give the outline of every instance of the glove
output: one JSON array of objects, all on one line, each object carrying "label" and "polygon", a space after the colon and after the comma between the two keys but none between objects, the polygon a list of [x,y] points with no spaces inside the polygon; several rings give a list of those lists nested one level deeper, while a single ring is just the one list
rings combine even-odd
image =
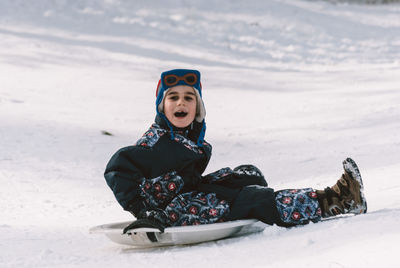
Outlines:
[{"label": "glove", "polygon": [[144,211],[140,212],[137,217],[137,220],[131,223],[131,224],[124,228],[123,233],[124,234],[128,232],[130,230],[147,227],[150,228],[154,228],[158,229],[162,233],[163,233],[165,228],[166,228],[167,224],[166,225],[167,216],[163,210],[159,209],[154,209],[156,210]]},{"label": "glove", "polygon": [[268,185],[261,171],[256,167],[252,165],[242,165],[237,167],[232,170],[228,166],[227,168],[223,168],[215,172],[209,174],[204,177],[203,180],[206,183],[216,184],[221,185],[225,187],[237,189],[237,188],[241,188],[248,185],[258,185],[267,187]]},{"label": "glove", "polygon": [[146,228],[146,227],[150,228],[154,228],[158,229],[162,233],[164,232],[165,226],[158,222],[154,220],[148,219],[138,219],[123,229],[123,234],[126,234],[128,231],[140,228]]},{"label": "glove", "polygon": [[253,165],[241,165],[234,168],[233,171],[237,180],[237,184],[240,185],[244,186],[253,184],[262,186],[267,187],[268,185],[267,181],[265,179],[263,174],[260,169]]}]

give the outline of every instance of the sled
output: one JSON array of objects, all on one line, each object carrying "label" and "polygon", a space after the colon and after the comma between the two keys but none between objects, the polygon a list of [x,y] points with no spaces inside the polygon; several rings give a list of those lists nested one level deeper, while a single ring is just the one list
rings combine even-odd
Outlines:
[{"label": "sled", "polygon": [[164,232],[162,234],[157,228],[141,228],[130,230],[124,235],[122,230],[132,222],[122,222],[106,224],[94,227],[89,230],[91,234],[104,234],[111,240],[116,243],[126,245],[142,248],[149,247],[154,247],[193,244],[217,240],[230,237],[250,234],[251,233],[260,232],[264,230],[264,224],[254,219],[248,219],[244,220],[239,220],[220,223],[165,228]]}]

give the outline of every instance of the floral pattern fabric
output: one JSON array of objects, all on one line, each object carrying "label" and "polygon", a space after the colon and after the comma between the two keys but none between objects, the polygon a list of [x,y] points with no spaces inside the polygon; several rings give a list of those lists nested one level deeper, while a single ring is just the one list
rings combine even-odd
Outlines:
[{"label": "floral pattern fabric", "polygon": [[[169,132],[165,129],[161,128],[158,124],[152,124],[152,125],[143,135],[136,143],[137,146],[141,146],[146,148],[150,148],[154,146],[162,136]],[[196,143],[189,139],[184,136],[182,132],[176,131],[172,136],[174,141],[175,141],[182,144],[187,148],[192,151],[199,154],[203,154],[203,150]],[[205,146],[211,147],[211,145],[204,141],[203,140],[202,145]]]},{"label": "floral pattern fabric", "polygon": [[136,143],[137,146],[140,146],[150,148],[154,146],[160,138],[161,137],[168,131],[164,129],[163,129],[156,124],[153,124],[143,135]]},{"label": "floral pattern fabric", "polygon": [[282,190],[275,193],[276,206],[281,219],[285,224],[292,225],[306,224],[310,222],[317,222],[321,220],[321,209],[317,197],[316,191],[311,188],[307,188],[303,189],[292,189]]},{"label": "floral pattern fabric", "polygon": [[165,212],[168,217],[167,224],[171,226],[181,226],[205,224],[220,222],[224,222],[224,216],[228,215],[229,211],[229,206],[227,202],[223,200],[219,200],[214,193],[192,192],[188,192],[174,198],[170,204],[166,207]]},{"label": "floral pattern fabric", "polygon": [[174,171],[151,179],[147,179],[143,178],[141,183],[139,187],[141,191],[140,194],[144,199],[144,201],[149,208],[154,208],[163,207],[167,205],[180,191],[183,187],[184,183],[183,179]]},{"label": "floral pattern fabric", "polygon": [[206,183],[212,183],[223,180],[226,176],[233,174],[233,172],[231,168],[227,167],[218,170],[203,177],[203,182]]}]

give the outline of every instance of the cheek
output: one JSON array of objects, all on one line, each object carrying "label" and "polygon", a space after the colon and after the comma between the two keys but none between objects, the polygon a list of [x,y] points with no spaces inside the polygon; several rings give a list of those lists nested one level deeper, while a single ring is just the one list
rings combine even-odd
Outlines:
[{"label": "cheek", "polygon": [[196,114],[197,106],[195,101],[194,103],[190,105],[190,109],[191,113],[192,113]]},{"label": "cheek", "polygon": [[164,113],[167,114],[171,112],[172,108],[172,103],[169,101],[165,101],[164,104]]}]

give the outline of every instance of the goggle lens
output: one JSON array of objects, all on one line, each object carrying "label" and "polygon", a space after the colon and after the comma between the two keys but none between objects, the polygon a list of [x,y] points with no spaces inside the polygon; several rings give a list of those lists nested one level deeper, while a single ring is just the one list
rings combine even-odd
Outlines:
[{"label": "goggle lens", "polygon": [[187,75],[185,78],[185,82],[191,85],[194,85],[195,84],[197,80],[195,75],[191,74]]},{"label": "goggle lens", "polygon": [[165,84],[168,86],[172,85],[177,83],[178,79],[177,81],[177,77],[170,75],[171,76],[166,76],[165,79]]}]

